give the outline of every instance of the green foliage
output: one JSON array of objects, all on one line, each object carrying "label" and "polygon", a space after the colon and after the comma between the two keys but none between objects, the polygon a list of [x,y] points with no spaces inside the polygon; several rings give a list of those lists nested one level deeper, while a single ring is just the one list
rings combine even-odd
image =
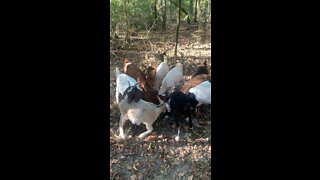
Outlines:
[{"label": "green foliage", "polygon": [[[145,1],[137,0],[127,0],[127,11],[128,17],[129,27],[136,29],[143,29],[147,28],[151,26],[153,21],[153,13],[151,7],[153,1],[149,0]],[[124,0],[110,0],[110,25],[111,31],[115,31],[116,25],[118,25],[120,29],[124,29],[126,20],[125,13]]]},{"label": "green foliage", "polygon": [[[113,33],[118,27],[121,30],[125,30],[125,26],[127,21],[129,24],[129,29],[141,30],[145,29],[149,29],[152,25],[154,21],[154,15],[153,8],[155,0],[114,0],[110,0],[110,29]],[[177,17],[177,13],[178,9],[177,6],[178,0],[167,0],[167,18],[169,23],[173,20],[174,24]],[[181,0],[182,11],[181,18],[185,21],[189,16],[188,12],[190,4],[190,0]],[[159,20],[162,21],[162,8],[161,0],[157,0],[157,4],[159,16]],[[208,4],[208,0],[201,0],[200,7],[203,8]],[[127,2],[127,18],[125,15],[125,1]],[[195,0],[193,2],[195,7]]]}]

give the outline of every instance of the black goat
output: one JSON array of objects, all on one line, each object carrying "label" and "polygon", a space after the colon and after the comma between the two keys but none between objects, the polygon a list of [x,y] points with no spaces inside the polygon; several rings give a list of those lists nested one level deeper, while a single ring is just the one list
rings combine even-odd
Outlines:
[{"label": "black goat", "polygon": [[178,133],[175,139],[179,140],[180,127],[180,123],[184,117],[187,117],[188,119],[189,124],[189,128],[192,129],[192,118],[191,116],[194,111],[196,106],[198,102],[195,98],[195,96],[192,92],[187,95],[180,91],[174,91],[174,92],[170,94],[168,103],[169,107],[168,112],[170,112],[170,118],[174,123],[175,121],[176,126],[178,129]]},{"label": "black goat", "polygon": [[200,66],[198,67],[196,73],[191,77],[194,77],[201,74],[209,74],[207,66],[207,62],[205,61],[203,65],[204,66]]}]

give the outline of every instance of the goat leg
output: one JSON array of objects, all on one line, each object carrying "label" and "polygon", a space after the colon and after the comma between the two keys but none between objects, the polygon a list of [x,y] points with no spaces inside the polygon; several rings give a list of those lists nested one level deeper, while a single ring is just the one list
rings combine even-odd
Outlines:
[{"label": "goat leg", "polygon": [[190,130],[194,128],[193,127],[192,118],[190,114],[188,118],[189,128]]},{"label": "goat leg", "polygon": [[180,115],[175,114],[173,117],[176,124],[176,126],[178,129],[178,133],[176,137],[175,138],[176,142],[177,141],[179,140],[180,128],[180,118],[177,117]]},{"label": "goat leg", "polygon": [[133,123],[134,127],[132,135],[132,137],[135,135],[136,131],[136,129],[138,125],[134,124]]},{"label": "goat leg", "polygon": [[125,139],[126,135],[125,136],[123,128],[125,123],[127,119],[126,116],[121,115],[119,126],[119,132],[120,132],[119,136],[123,139]]},{"label": "goat leg", "polygon": [[142,132],[139,136],[140,139],[142,139],[153,131],[153,127],[152,124],[146,124],[146,127],[147,131],[143,133]]},{"label": "goat leg", "polygon": [[180,128],[179,126],[178,131],[178,133],[176,137],[175,138],[176,141],[179,141]]}]

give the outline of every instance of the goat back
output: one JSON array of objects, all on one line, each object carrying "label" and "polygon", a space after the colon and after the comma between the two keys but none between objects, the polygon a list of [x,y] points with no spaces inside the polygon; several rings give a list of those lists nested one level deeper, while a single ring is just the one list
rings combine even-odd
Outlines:
[{"label": "goat back", "polygon": [[206,74],[202,74],[195,76],[190,79],[191,80],[186,81],[184,85],[182,86],[181,91],[185,93],[185,94],[189,92],[190,89],[196,86],[205,81],[211,81],[211,76],[210,76]]}]

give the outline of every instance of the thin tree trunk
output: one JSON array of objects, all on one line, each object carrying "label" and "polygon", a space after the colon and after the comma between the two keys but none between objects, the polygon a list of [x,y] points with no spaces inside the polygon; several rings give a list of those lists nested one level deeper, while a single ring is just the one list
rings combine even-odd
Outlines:
[{"label": "thin tree trunk", "polygon": [[127,0],[124,0],[124,11],[125,15],[124,13],[125,17],[125,39],[127,40],[129,37],[129,26],[128,19],[127,4]]},{"label": "thin tree trunk", "polygon": [[208,5],[207,10],[208,8],[208,19],[207,28],[211,33],[211,1],[208,1]]},{"label": "thin tree trunk", "polygon": [[164,0],[163,16],[162,30],[163,32],[166,30],[166,26],[167,12],[166,14],[167,9],[167,5],[165,4],[167,4],[167,0]]},{"label": "thin tree trunk", "polygon": [[194,22],[197,22],[197,11],[198,7],[197,9],[198,4],[198,0],[196,0],[195,3],[195,9],[194,18]]},{"label": "thin tree trunk", "polygon": [[177,25],[176,38],[175,52],[174,59],[177,60],[177,48],[178,44],[179,30],[180,25],[181,11],[181,0],[178,0],[179,4],[178,13],[178,21]]},{"label": "thin tree trunk", "polygon": [[157,0],[155,0],[154,3],[154,17],[155,23],[155,27],[157,27],[157,20],[158,16],[157,5]]},{"label": "thin tree trunk", "polygon": [[203,17],[204,15],[203,14],[204,10],[203,12],[203,7],[201,5],[200,0],[198,0],[198,15],[199,13],[198,22],[198,28],[199,32],[203,32],[204,31],[203,26]]},{"label": "thin tree trunk", "polygon": [[193,15],[193,0],[190,0],[189,11],[188,25],[189,23],[190,25],[190,20]]},{"label": "thin tree trunk", "polygon": [[208,4],[208,0],[205,0],[204,4],[205,2],[204,6],[203,11],[203,20],[202,18],[203,24],[203,29],[206,33],[207,29],[206,30],[207,22],[207,14]]}]

